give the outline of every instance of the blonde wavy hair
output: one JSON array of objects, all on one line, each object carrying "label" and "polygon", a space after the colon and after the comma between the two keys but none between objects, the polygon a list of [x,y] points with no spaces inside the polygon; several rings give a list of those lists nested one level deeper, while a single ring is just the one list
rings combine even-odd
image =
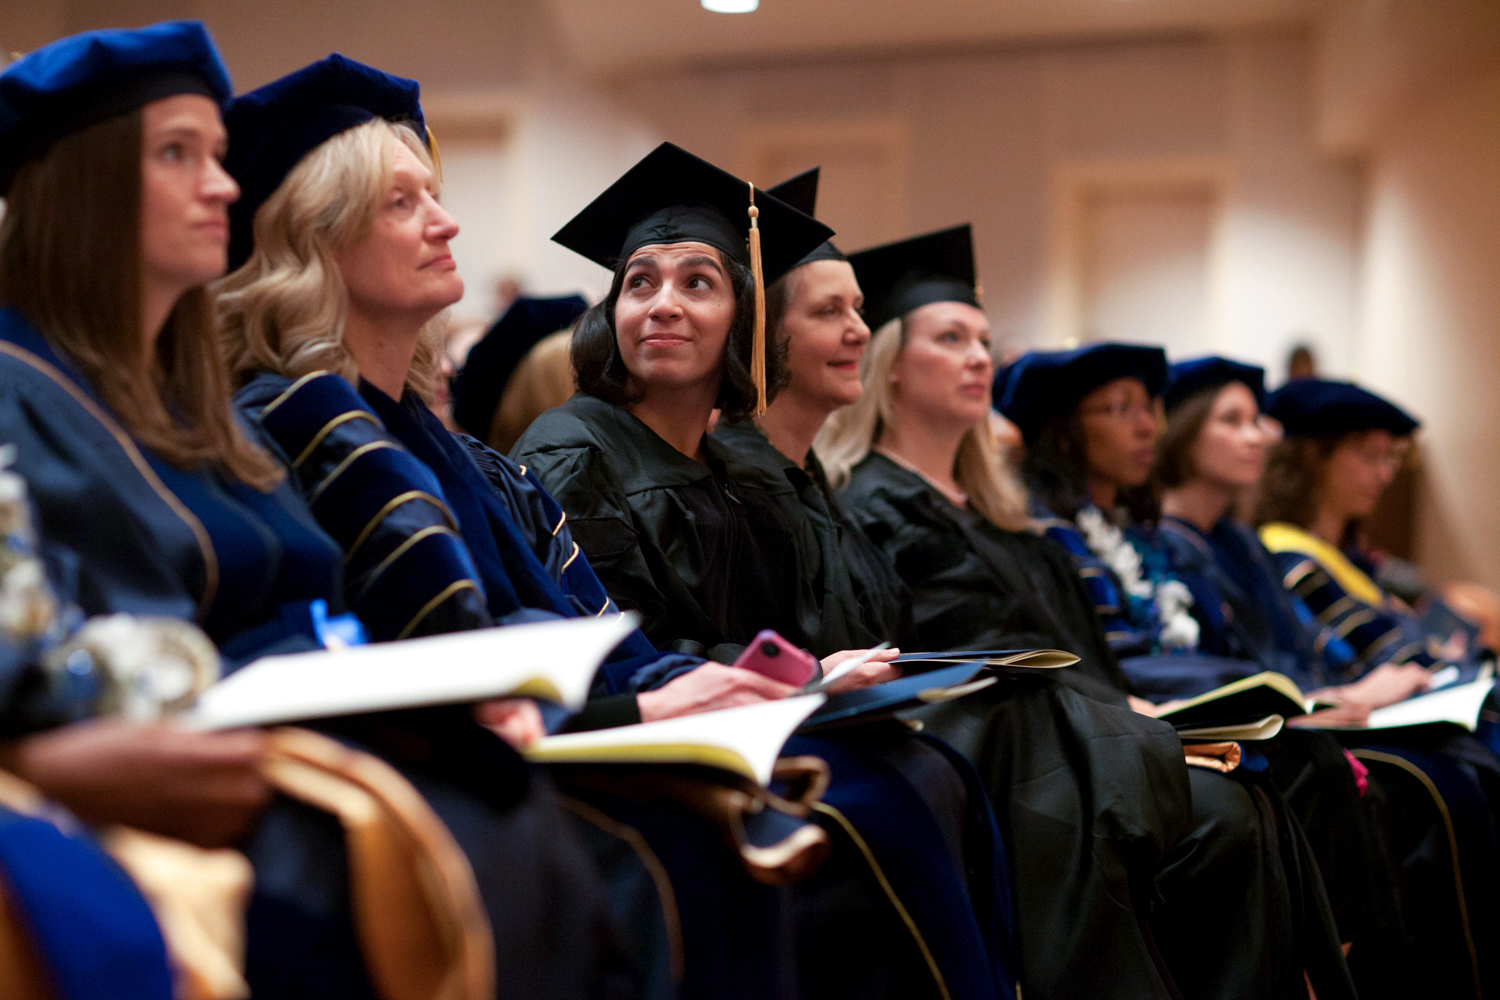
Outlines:
[{"label": "blonde wavy hair", "polygon": [[[852,470],[878,445],[885,428],[897,422],[892,400],[890,373],[906,341],[907,331],[904,317],[886,323],[873,334],[859,368],[864,392],[858,401],[835,412],[826,421],[813,446],[831,482],[837,488],[847,482]],[[963,435],[954,467],[955,481],[967,494],[973,508],[997,526],[1009,530],[1026,530],[1030,528],[1025,487],[1003,460],[987,414]]]},{"label": "blonde wavy hair", "polygon": [[[317,147],[299,163],[254,215],[254,250],[245,264],[212,286],[221,347],[237,382],[243,382],[257,369],[270,369],[294,378],[319,370],[333,371],[358,384],[358,366],[343,340],[348,294],[333,253],[356,244],[370,234],[378,209],[392,181],[395,144],[402,143],[430,170],[434,169],[432,157],[412,126],[377,118],[338,134]],[[423,327],[405,386],[431,405],[440,371],[445,314],[438,314]]]}]

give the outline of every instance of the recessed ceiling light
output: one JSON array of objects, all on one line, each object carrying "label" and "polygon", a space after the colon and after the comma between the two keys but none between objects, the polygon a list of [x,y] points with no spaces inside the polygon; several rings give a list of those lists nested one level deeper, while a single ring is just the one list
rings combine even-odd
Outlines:
[{"label": "recessed ceiling light", "polygon": [[758,7],[759,0],[700,0],[701,5],[705,10],[718,13],[747,13],[755,11]]}]

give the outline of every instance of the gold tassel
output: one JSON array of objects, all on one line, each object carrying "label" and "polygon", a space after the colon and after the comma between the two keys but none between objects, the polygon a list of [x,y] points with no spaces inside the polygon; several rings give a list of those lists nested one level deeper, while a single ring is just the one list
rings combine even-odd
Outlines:
[{"label": "gold tassel", "polygon": [[755,310],[752,345],[751,376],[757,391],[757,402],[752,416],[761,416],[767,407],[766,366],[766,315],[760,234],[758,227],[759,210],[754,203],[754,186],[752,182],[749,186],[750,202],[748,213],[750,219],[749,244],[751,267],[755,289]]}]

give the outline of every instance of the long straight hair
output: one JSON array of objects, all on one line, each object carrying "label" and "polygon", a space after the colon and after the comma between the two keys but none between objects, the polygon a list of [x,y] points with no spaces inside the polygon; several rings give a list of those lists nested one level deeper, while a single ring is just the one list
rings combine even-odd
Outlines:
[{"label": "long straight hair", "polygon": [[175,304],[151,352],[140,321],[142,162],[142,112],[138,109],[60,139],[45,155],[22,166],[11,187],[0,233],[0,304],[15,308],[83,374],[98,395],[137,442],[176,467],[189,468],[217,464],[234,477],[265,492],[281,480],[282,472],[267,454],[244,437],[231,414],[228,374],[216,348],[206,292],[201,286],[190,289]]},{"label": "long straight hair", "polygon": [[[815,441],[815,450],[834,488],[844,485],[853,469],[878,445],[885,428],[897,424],[891,393],[890,373],[907,337],[904,318],[888,322],[874,333],[859,367],[863,389],[860,400],[831,414]],[[963,435],[955,463],[954,476],[975,510],[1000,528],[1019,531],[1029,528],[1025,488],[1004,463],[987,414]]]}]

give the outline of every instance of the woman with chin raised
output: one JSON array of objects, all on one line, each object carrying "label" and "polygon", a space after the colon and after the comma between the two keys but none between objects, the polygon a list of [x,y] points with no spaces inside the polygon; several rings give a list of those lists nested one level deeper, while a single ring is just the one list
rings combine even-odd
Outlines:
[{"label": "woman with chin raised", "polygon": [[[918,640],[935,648],[1060,648],[1081,657],[1036,698],[1018,699],[997,688],[917,713],[930,730],[969,754],[984,775],[1016,864],[1023,955],[1032,974],[1058,995],[1264,996],[1303,988],[1305,970],[1322,996],[1353,994],[1319,881],[1305,878],[1301,842],[1275,832],[1286,817],[1262,810],[1259,795],[1230,774],[1184,765],[1180,742],[1168,726],[1130,711],[1130,690],[1066,552],[1036,532],[1026,515],[1024,491],[1002,464],[991,437],[989,324],[978,304],[968,226],[863,251],[851,258],[877,328],[863,366],[864,398],[832,419],[818,448],[852,516],[893,561],[914,595]],[[1234,932],[1207,938],[1197,916],[1216,898],[1238,898]],[[1051,813],[1050,833],[1041,836],[1027,804],[1040,788],[1054,786],[1071,807]],[[1078,914],[1116,929],[1091,940],[1108,942],[1109,952],[1070,949],[1067,928],[1080,924]],[[1147,878],[1162,894],[1149,912],[1126,913],[1113,900],[1132,898],[1130,882]],[[1290,892],[1314,901],[1293,926]],[[1056,893],[1055,863],[1070,871],[1070,892]],[[1155,941],[1148,947],[1128,928],[1148,920]],[[1064,781],[1071,761],[1087,761],[1076,782]],[[1089,792],[1098,781],[1127,794],[1099,796]],[[1009,731],[1024,731],[1031,745],[1017,748]],[[1282,844],[1282,854],[1264,851],[1267,836]]]}]

